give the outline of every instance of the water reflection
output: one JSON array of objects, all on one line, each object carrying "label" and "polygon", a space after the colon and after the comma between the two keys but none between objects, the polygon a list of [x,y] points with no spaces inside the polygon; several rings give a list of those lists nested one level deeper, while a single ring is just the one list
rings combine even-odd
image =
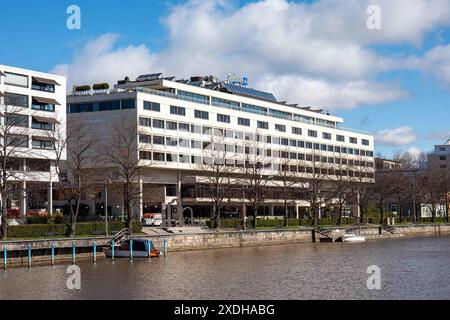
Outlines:
[{"label": "water reflection", "polygon": [[[282,299],[450,299],[450,279],[446,276],[450,262],[450,238],[418,238],[367,242],[360,244],[329,243],[303,244],[170,253],[167,258],[135,260],[131,263],[128,259],[117,260],[113,263],[109,260],[99,260],[95,265],[90,262],[80,263],[81,273],[81,291],[71,291],[66,288],[67,275],[65,265],[34,267],[30,270],[23,268],[0,271],[0,299],[7,299]],[[382,273],[382,290],[368,290],[366,286],[368,265],[379,265]]]}]

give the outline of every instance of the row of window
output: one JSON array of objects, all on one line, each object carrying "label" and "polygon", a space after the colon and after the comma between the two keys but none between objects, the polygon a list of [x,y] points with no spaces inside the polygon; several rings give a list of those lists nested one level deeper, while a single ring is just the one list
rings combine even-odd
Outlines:
[{"label": "row of window", "polygon": [[[4,104],[7,106],[11,106],[24,108],[28,108],[29,106],[29,97],[26,95],[17,94],[6,92],[4,95]],[[53,112],[55,111],[55,104],[45,103],[40,102],[35,99],[32,99],[32,104],[31,108],[34,110]]]},{"label": "row of window", "polygon": [[188,132],[199,134],[229,138],[240,140],[253,141],[270,144],[293,147],[311,149],[322,151],[334,152],[373,157],[373,151],[362,150],[355,148],[350,148],[325,144],[314,143],[312,142],[286,138],[267,135],[247,133],[245,132],[226,129],[213,128],[208,126],[202,126],[179,122],[139,117],[139,125],[145,127],[150,127],[175,131]]},{"label": "row of window", "polygon": [[130,109],[136,109],[136,103],[134,99],[128,99],[126,100],[120,100],[106,101],[89,103],[85,103],[69,104],[68,107],[68,112],[71,113],[98,112],[105,111],[117,110]]},{"label": "row of window", "polygon": [[[4,72],[5,76],[4,84],[9,85],[26,88],[29,88],[29,76],[10,72]],[[55,93],[55,85],[53,84],[40,81],[33,77],[32,78],[31,89],[34,90]]]},{"label": "row of window", "polygon": [[[144,101],[144,109],[153,111],[160,112],[161,108],[159,103],[156,103]],[[175,115],[186,116],[186,109],[183,107],[174,106],[170,106],[170,113]],[[194,110],[194,114],[195,118],[206,120],[209,120],[209,113],[206,111]],[[229,115],[217,113],[217,122],[226,123],[231,123],[231,116]],[[251,126],[251,120],[247,118],[238,117],[237,125],[249,127]],[[269,129],[269,123],[264,121],[257,121],[257,128],[267,130]],[[287,130],[286,125],[280,124],[275,124],[275,130],[279,132],[286,132]],[[308,130],[307,132],[308,136],[314,138],[318,138],[318,132],[315,130]],[[292,134],[302,135],[303,133],[301,128],[296,127],[292,127]],[[332,133],[322,132],[322,138],[328,140],[332,140]],[[336,137],[336,141],[345,142],[345,136],[337,134]],[[349,142],[353,144],[357,144],[359,140],[355,137],[349,137]],[[361,139],[361,144],[366,146],[370,146],[369,140],[365,139]]]},{"label": "row of window", "polygon": [[[6,124],[9,126],[14,127],[18,127],[29,128],[29,119],[28,115],[14,114],[7,114],[6,117]],[[40,118],[32,117],[31,128],[34,129],[45,130],[49,130],[54,131],[55,129],[55,124],[52,120],[44,121]]]},{"label": "row of window", "polygon": [[[26,135],[9,135],[6,140],[6,146],[10,147],[23,148],[29,148],[29,137]],[[51,139],[46,138],[32,137],[32,148],[35,149],[42,149],[53,150],[54,148],[54,141]]]},{"label": "row of window", "polygon": [[[251,165],[248,161],[243,161],[232,159],[214,159],[211,157],[204,157],[193,155],[169,153],[158,152],[140,151],[139,156],[141,160],[147,160],[159,162],[192,164],[201,165],[226,165],[232,167],[245,167]],[[263,167],[268,170],[297,172],[304,173],[312,173],[328,175],[334,175],[356,177],[362,174],[373,178],[373,172],[364,172],[347,169],[342,167],[338,169],[330,167],[330,168],[321,166],[295,165],[280,164],[269,162],[265,163],[257,163],[257,166]]]},{"label": "row of window", "polygon": [[[212,143],[208,141],[203,141],[190,139],[155,135],[139,134],[139,142],[144,143],[164,146],[197,149],[222,151],[240,154],[254,154],[254,146],[236,145],[228,144]],[[291,152],[287,151],[273,150],[265,148],[257,148],[256,153],[258,155],[262,155],[270,157],[276,157],[312,161],[307,157],[309,156],[302,153]],[[363,150],[357,150],[345,148],[344,153],[341,147],[337,147],[336,149],[330,150],[332,149],[322,150],[342,154],[346,154],[362,156],[371,156]]]}]

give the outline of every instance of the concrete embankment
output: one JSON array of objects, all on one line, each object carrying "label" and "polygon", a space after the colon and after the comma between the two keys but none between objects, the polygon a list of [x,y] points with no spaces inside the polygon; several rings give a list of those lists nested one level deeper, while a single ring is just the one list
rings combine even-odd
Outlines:
[{"label": "concrete embankment", "polygon": [[[147,236],[136,236],[136,238],[151,239],[157,248],[163,248],[163,241],[167,240],[167,251],[179,251],[237,247],[271,245],[280,244],[318,242],[322,236],[311,228],[300,228],[296,229],[264,230],[252,231],[207,232],[192,234],[171,234]],[[51,262],[50,249],[53,242],[55,253],[55,263],[62,262],[71,262],[73,258],[73,247],[75,243],[76,261],[88,259],[93,260],[93,246],[94,240],[98,249],[97,259],[105,258],[101,248],[112,238],[104,237],[96,237],[94,238],[62,239],[53,239],[22,241],[6,241],[0,242],[0,250],[7,249],[7,266],[28,265],[28,244],[31,248],[33,265]],[[365,226],[360,228],[360,234],[365,236],[367,240],[428,236],[439,236],[450,235],[450,224],[429,224],[425,225],[412,225],[396,226],[388,231],[376,226]],[[335,239],[345,234],[348,228],[342,227],[327,228],[330,238]],[[4,258],[2,253],[0,259]]]}]

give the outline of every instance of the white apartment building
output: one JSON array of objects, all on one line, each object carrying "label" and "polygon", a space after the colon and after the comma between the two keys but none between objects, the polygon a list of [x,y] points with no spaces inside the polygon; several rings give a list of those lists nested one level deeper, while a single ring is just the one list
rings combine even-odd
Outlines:
[{"label": "white apartment building", "polygon": [[434,152],[429,154],[428,157],[428,166],[430,169],[435,168],[446,170],[450,169],[450,138],[446,143],[446,144],[435,145],[434,150]]},{"label": "white apartment building", "polygon": [[[0,106],[2,114],[1,125],[2,134],[6,134],[8,138],[0,142],[11,151],[6,154],[10,164],[11,179],[14,185],[8,197],[8,206],[11,210],[20,212],[20,216],[24,217],[34,209],[46,209],[51,215],[53,211],[52,204],[52,189],[53,183],[58,182],[58,177],[55,167],[57,157],[55,150],[55,139],[57,130],[60,138],[64,139],[66,116],[66,81],[65,77],[7,66],[0,65]],[[65,160],[64,151],[60,160]]]},{"label": "white apartment building", "polygon": [[[68,95],[68,121],[87,121],[98,136],[106,139],[112,135],[111,128],[117,122],[131,122],[139,131],[139,149],[136,154],[145,170],[139,182],[142,189],[163,186],[150,192],[144,192],[136,214],[161,211],[170,203],[176,204],[178,212],[187,207],[193,208],[195,214],[207,216],[211,203],[206,195],[204,174],[205,164],[211,163],[214,150],[225,152],[227,165],[236,168],[236,173],[244,166],[250,155],[264,166],[265,173],[272,179],[267,185],[268,191],[261,214],[277,215],[283,196],[279,183],[280,167],[295,174],[306,177],[315,170],[321,170],[325,178],[334,180],[337,167],[341,174],[351,178],[372,181],[374,177],[374,136],[342,128],[343,119],[312,108],[277,101],[272,94],[254,89],[229,81],[219,81],[214,77],[193,77],[188,80],[177,80],[173,77],[164,78],[162,74],[142,75],[134,81],[127,79],[118,82],[110,92],[94,92]],[[241,190],[237,188],[227,198],[227,211],[246,210]],[[291,217],[299,216],[299,208],[307,208],[310,204],[300,191],[290,201],[292,208]],[[96,198],[90,200],[91,211],[101,211],[100,207],[104,202],[103,188],[99,185]],[[121,203],[111,195],[110,201],[112,214],[121,214]]]}]

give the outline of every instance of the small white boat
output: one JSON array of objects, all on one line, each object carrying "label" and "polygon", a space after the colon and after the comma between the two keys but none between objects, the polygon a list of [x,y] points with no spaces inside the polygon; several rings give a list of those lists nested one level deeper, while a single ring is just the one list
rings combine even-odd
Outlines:
[{"label": "small white boat", "polygon": [[357,235],[352,233],[348,234],[346,234],[341,237],[336,241],[341,242],[345,242],[354,243],[361,242],[365,242],[365,240],[366,240],[364,236]]}]

